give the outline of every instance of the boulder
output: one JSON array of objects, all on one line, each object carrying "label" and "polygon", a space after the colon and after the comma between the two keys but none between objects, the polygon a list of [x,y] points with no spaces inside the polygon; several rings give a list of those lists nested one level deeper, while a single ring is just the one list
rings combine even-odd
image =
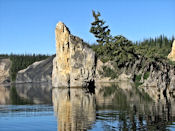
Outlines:
[{"label": "boulder", "polygon": [[2,84],[7,83],[11,82],[10,81],[10,67],[11,63],[10,59],[0,59],[0,83],[4,83]]},{"label": "boulder", "polygon": [[174,40],[172,45],[172,49],[168,56],[168,59],[172,60],[170,61],[175,61],[175,40]]},{"label": "boulder", "polygon": [[36,62],[35,62],[29,66],[25,69],[21,70],[17,73],[16,82],[16,83],[20,83],[37,82],[51,82],[52,78],[51,79],[52,75],[52,70],[53,66],[52,63],[54,56],[52,56],[50,57],[45,60],[40,61]]},{"label": "boulder", "polygon": [[54,87],[86,87],[94,83],[95,71],[95,52],[91,49],[88,46],[83,40],[75,36],[71,35],[71,34],[68,28],[61,22],[59,22],[56,26],[55,32],[56,38],[56,56],[53,61],[52,83],[53,88]]}]

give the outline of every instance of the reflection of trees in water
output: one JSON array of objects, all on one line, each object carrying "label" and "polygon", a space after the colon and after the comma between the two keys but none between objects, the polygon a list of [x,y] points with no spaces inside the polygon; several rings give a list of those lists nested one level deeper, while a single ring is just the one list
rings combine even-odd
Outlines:
[{"label": "reflection of trees in water", "polygon": [[[154,101],[143,91],[136,88],[133,88],[129,90],[124,90],[120,88],[119,89],[117,85],[113,85],[106,87],[100,86],[96,88],[96,92],[97,110],[97,120],[106,121],[106,122],[103,122],[103,127],[107,130],[111,130],[115,127],[119,130],[126,130],[130,129],[135,130],[165,130],[167,126],[167,125],[171,125],[174,120],[175,122],[175,114],[173,114],[173,112],[175,108],[170,101],[166,101],[165,103],[160,102],[158,103],[154,103]],[[116,123],[115,125],[110,125],[109,121],[113,123],[117,122]],[[104,109],[108,111],[102,111],[101,113],[101,110],[105,110]],[[113,110],[114,111],[109,111],[109,110]]]},{"label": "reflection of trees in water", "polygon": [[6,87],[4,86],[0,86],[0,104],[11,104],[16,105],[33,104],[51,104],[51,86],[50,88],[49,84],[45,84],[41,83],[42,84],[15,84],[10,87],[11,86]]},{"label": "reflection of trees in water", "polygon": [[29,104],[33,104],[32,100],[30,100],[23,98],[19,96],[16,90],[16,87],[14,86],[13,85],[10,89],[10,101],[12,105],[22,105]]},{"label": "reflection of trees in water", "polygon": [[71,89],[63,88],[54,88],[52,91],[52,99],[54,107],[54,110],[58,119],[58,130],[60,131],[64,130],[68,131],[73,130],[71,131],[82,130],[90,129],[92,125],[95,121],[96,112],[95,97],[93,93],[89,93],[86,89],[78,88],[69,88]]},{"label": "reflection of trees in water", "polygon": [[52,103],[51,96],[51,88],[52,90],[51,84],[47,83],[41,83],[29,84],[31,83],[27,84],[28,83],[24,84],[17,84],[15,85],[17,94],[22,98],[32,101],[35,104],[50,104]]}]

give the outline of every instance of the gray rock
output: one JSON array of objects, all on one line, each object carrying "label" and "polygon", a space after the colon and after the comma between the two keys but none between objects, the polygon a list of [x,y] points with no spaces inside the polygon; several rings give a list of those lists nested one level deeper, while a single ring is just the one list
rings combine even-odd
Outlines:
[{"label": "gray rock", "polygon": [[92,49],[88,48],[86,44],[79,38],[75,36],[71,35],[67,27],[61,22],[59,22],[56,27],[55,33],[56,35],[56,56],[53,61],[52,86],[55,87],[83,87],[88,86],[92,83],[94,82],[95,72],[95,53]]},{"label": "gray rock", "polygon": [[16,82],[16,83],[20,83],[37,82],[51,82],[52,78],[51,79],[52,75],[52,71],[53,65],[52,63],[54,56],[49,57],[48,59],[36,62],[29,66],[25,69],[21,70],[17,73]]},{"label": "gray rock", "polygon": [[0,59],[0,82],[1,84],[5,84],[10,82],[10,67],[11,63],[10,59]]}]

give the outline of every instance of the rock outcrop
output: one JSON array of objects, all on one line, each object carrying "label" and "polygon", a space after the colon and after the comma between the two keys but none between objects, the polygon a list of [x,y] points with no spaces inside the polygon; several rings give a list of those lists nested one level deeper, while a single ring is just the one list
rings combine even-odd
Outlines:
[{"label": "rock outcrop", "polygon": [[[167,96],[167,97],[175,91],[175,66],[163,61],[154,61],[150,62],[150,61],[143,57],[139,57],[138,59],[132,62],[127,62],[125,65],[125,66],[119,68],[115,68],[115,62],[110,61],[110,62],[99,64],[101,62],[97,62],[96,73],[96,82],[103,80],[106,82],[118,82],[122,84],[125,79],[128,81],[123,83],[127,84],[127,82],[132,83],[133,83],[132,80],[136,83],[134,84],[139,84],[143,89],[148,90],[148,88],[159,96],[162,97]],[[111,75],[110,77],[103,76],[107,74],[112,74]],[[111,78],[116,74],[117,74],[115,79]],[[109,70],[104,70],[103,66],[104,66]],[[100,75],[100,72],[102,72],[102,75]],[[121,75],[124,74],[126,75]]]},{"label": "rock outcrop", "polygon": [[172,49],[168,56],[168,60],[169,59],[173,61],[175,61],[175,40],[174,40],[172,45]]},{"label": "rock outcrop", "polygon": [[29,66],[25,69],[21,70],[17,73],[16,82],[17,83],[22,83],[35,82],[33,83],[38,82],[51,82],[52,78],[52,73],[53,65],[52,63],[54,56],[52,56],[50,57],[45,60],[40,61],[36,62]]},{"label": "rock outcrop", "polygon": [[116,79],[110,79],[112,78],[106,75],[105,74],[104,67],[108,67],[107,68],[114,71],[115,70],[111,62],[112,61],[109,61],[105,63],[104,63],[99,59],[98,58],[96,65],[95,78],[95,82],[99,83],[100,81],[100,83],[103,82],[101,83],[108,82],[115,82],[118,80]]},{"label": "rock outcrop", "polygon": [[7,83],[11,82],[10,81],[10,67],[11,63],[10,59],[0,59],[0,83],[4,83],[2,84]]},{"label": "rock outcrop", "polygon": [[53,87],[82,87],[92,85],[90,84],[94,82],[95,70],[95,52],[86,45],[87,44],[83,42],[83,40],[75,36],[71,35],[71,34],[68,28],[61,22],[59,22],[56,26],[55,32],[56,38],[56,56],[53,61],[53,62],[52,83]]}]

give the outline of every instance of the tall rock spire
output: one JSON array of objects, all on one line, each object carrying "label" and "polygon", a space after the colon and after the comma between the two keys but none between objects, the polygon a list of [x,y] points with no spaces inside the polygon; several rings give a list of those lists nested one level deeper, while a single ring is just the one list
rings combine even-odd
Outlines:
[{"label": "tall rock spire", "polygon": [[94,82],[95,72],[95,52],[91,49],[87,47],[81,39],[75,36],[71,35],[69,29],[61,22],[59,22],[56,26],[55,32],[56,38],[56,56],[53,61],[53,62],[52,83],[53,87],[71,87],[84,86],[88,86],[89,84]]}]

